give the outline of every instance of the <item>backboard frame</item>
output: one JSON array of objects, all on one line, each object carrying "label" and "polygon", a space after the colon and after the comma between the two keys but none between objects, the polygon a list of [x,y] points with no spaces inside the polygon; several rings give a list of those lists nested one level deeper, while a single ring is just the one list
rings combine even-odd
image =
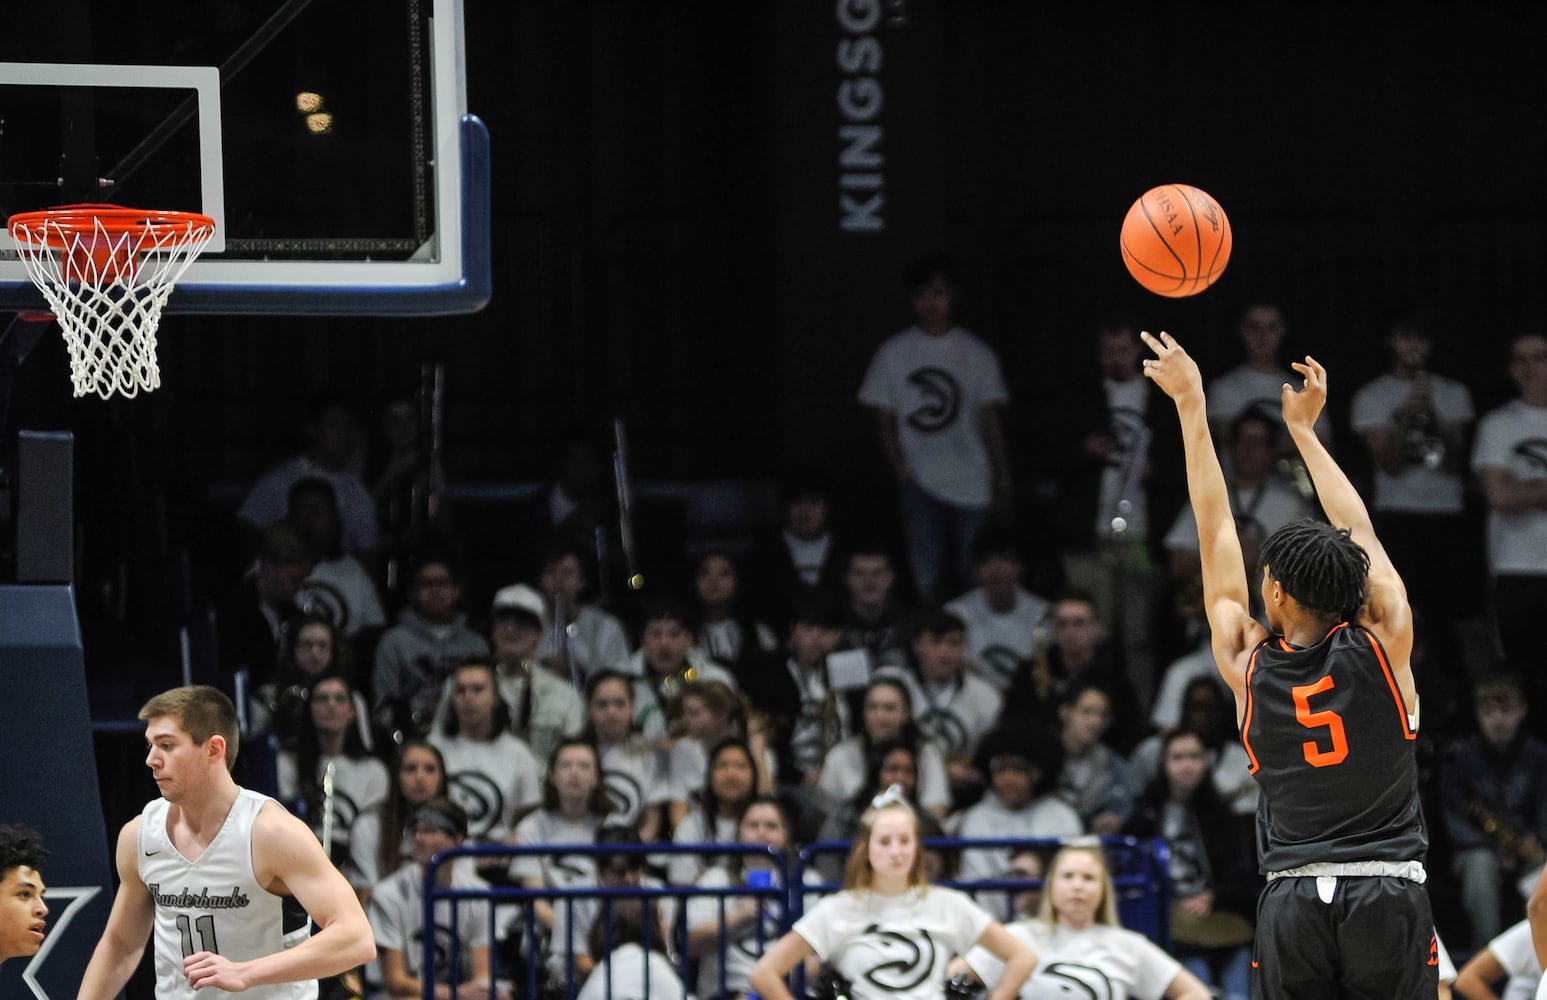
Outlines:
[{"label": "backboard frame", "polygon": [[[218,168],[221,137],[219,70],[215,67],[120,65],[73,63],[0,63],[0,84],[188,89],[197,95],[202,205],[131,205],[136,208],[195,210],[217,218],[217,241],[184,274],[166,305],[166,313],[199,314],[443,315],[476,313],[492,296],[490,208],[490,147],[487,129],[477,117],[467,113],[462,0],[432,0],[429,114],[433,116],[431,163],[435,229],[430,238],[405,260],[222,260],[225,199]],[[31,283],[7,232],[0,240],[0,311],[45,310],[43,297]]]}]

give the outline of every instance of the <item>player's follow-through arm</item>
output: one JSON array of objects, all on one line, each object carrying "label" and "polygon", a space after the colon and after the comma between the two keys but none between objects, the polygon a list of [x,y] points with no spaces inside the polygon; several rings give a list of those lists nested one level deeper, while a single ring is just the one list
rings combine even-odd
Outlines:
[{"label": "player's follow-through arm", "polygon": [[1144,361],[1143,372],[1175,402],[1182,429],[1189,497],[1197,523],[1205,607],[1213,638],[1215,656],[1227,681],[1239,698],[1244,692],[1244,675],[1233,665],[1237,657],[1256,642],[1262,632],[1248,613],[1249,592],[1243,557],[1224,478],[1209,430],[1201,374],[1195,362],[1167,332],[1156,337],[1144,331],[1140,336],[1157,356]]}]

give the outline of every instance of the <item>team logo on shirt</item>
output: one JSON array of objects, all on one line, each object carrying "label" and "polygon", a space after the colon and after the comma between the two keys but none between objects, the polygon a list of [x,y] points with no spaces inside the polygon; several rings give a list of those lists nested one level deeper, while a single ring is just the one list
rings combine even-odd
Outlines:
[{"label": "team logo on shirt", "polygon": [[622,821],[626,822],[637,816],[642,806],[643,794],[642,788],[632,775],[622,771],[609,771],[603,773],[604,786],[609,797],[615,805],[614,813]]},{"label": "team logo on shirt", "polygon": [[913,935],[871,924],[867,927],[849,948],[858,951],[874,963],[863,974],[864,979],[880,989],[892,992],[902,992],[915,989],[934,973],[939,951],[928,931],[920,928]]},{"label": "team logo on shirt", "polygon": [[449,797],[467,813],[469,824],[469,837],[483,840],[504,815],[505,807],[503,792],[493,778],[481,771],[465,771],[448,775]]},{"label": "team logo on shirt", "polygon": [[966,725],[951,709],[932,709],[920,717],[919,726],[943,749],[949,752],[957,752],[965,749],[969,743]]},{"label": "team logo on shirt", "polygon": [[925,433],[938,432],[951,426],[956,420],[961,408],[962,389],[954,376],[944,369],[933,366],[926,366],[916,370],[907,376],[907,382],[916,387],[923,398],[919,404],[905,416],[908,424],[916,430]]},{"label": "team logo on shirt", "polygon": [[1016,651],[1006,646],[996,644],[983,647],[977,654],[979,666],[1002,680],[1006,686],[1013,680],[1021,661]]},{"label": "team logo on shirt", "polygon": [[1062,1000],[1066,998],[1087,998],[1091,1000],[1123,1000],[1125,994],[1119,994],[1114,988],[1112,981],[1100,969],[1090,966],[1065,962],[1054,962],[1041,969],[1027,982],[1021,996],[1027,1000]]},{"label": "team logo on shirt", "polygon": [[1547,440],[1539,438],[1532,438],[1517,442],[1511,452],[1535,470],[1547,471]]}]

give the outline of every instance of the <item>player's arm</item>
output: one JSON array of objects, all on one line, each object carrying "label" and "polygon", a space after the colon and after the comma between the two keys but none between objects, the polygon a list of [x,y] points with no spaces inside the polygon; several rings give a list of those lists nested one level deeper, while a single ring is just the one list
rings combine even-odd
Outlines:
[{"label": "player's arm", "polygon": [[321,845],[308,827],[275,802],[265,803],[254,823],[252,835],[254,870],[260,884],[275,894],[293,896],[321,929],[301,944],[246,962],[235,962],[211,952],[199,952],[185,959],[184,970],[195,990],[210,987],[237,993],[252,986],[331,977],[376,958],[376,950],[371,928],[352,887],[322,851]]},{"label": "player's arm", "polygon": [[1469,1000],[1499,1000],[1492,986],[1507,977],[1507,972],[1490,948],[1485,947],[1474,955],[1458,972],[1453,985],[1453,992]]},{"label": "player's arm", "polygon": [[1315,423],[1325,405],[1327,390],[1325,369],[1310,356],[1291,365],[1305,380],[1298,392],[1287,381],[1282,390],[1283,415],[1290,434],[1315,485],[1323,510],[1331,524],[1349,530],[1351,538],[1365,550],[1370,560],[1366,605],[1361,617],[1380,638],[1392,660],[1392,668],[1410,708],[1414,706],[1409,659],[1413,640],[1413,625],[1404,584],[1375,533],[1370,513],[1357,491],[1315,432]]},{"label": "player's arm", "polygon": [[1228,498],[1228,491],[1209,429],[1201,374],[1196,364],[1170,335],[1163,332],[1158,339],[1145,331],[1140,336],[1157,356],[1144,362],[1144,374],[1157,384],[1175,403],[1181,425],[1189,496],[1198,529],[1199,555],[1206,613],[1211,630],[1214,655],[1222,675],[1241,705],[1245,696],[1244,655],[1265,636],[1265,630],[1250,617],[1248,584],[1243,556]]},{"label": "player's arm", "polygon": [[115,862],[120,882],[103,935],[95,949],[84,974],[77,1000],[110,1000],[120,993],[139,964],[152,929],[154,917],[154,901],[138,874],[138,834],[142,818],[136,817],[122,828],[115,848]]}]

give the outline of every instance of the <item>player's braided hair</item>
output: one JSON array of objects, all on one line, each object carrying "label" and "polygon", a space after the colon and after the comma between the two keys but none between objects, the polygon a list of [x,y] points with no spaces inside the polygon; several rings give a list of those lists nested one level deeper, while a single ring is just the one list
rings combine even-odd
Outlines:
[{"label": "player's braided hair", "polygon": [[1319,521],[1303,519],[1281,526],[1264,541],[1261,551],[1261,561],[1287,593],[1308,609],[1338,616],[1339,620],[1354,620],[1365,602],[1369,556],[1351,537],[1350,532]]}]

